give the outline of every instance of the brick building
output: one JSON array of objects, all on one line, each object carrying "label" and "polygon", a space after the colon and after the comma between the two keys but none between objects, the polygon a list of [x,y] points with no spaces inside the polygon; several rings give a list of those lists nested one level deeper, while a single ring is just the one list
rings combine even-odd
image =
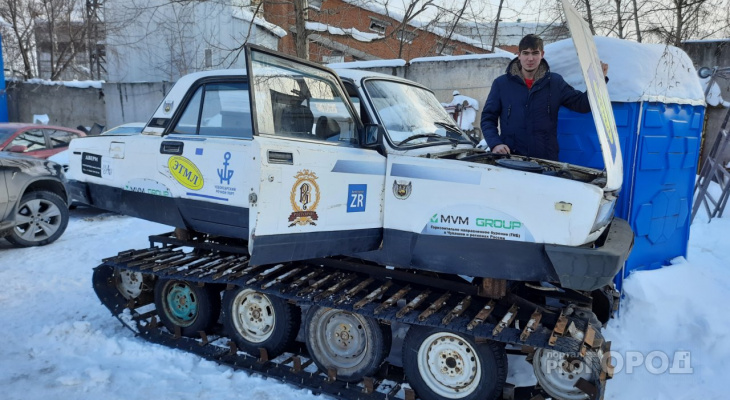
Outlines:
[{"label": "brick building", "polygon": [[[408,60],[418,57],[491,53],[477,40],[456,34],[449,35],[447,30],[439,27],[435,24],[413,20],[401,28],[401,20],[395,15],[388,16],[384,9],[376,3],[357,0],[308,0],[309,9],[304,12],[305,27],[308,38],[308,52],[310,60],[324,63],[398,58]],[[266,20],[285,29],[289,33],[279,41],[279,50],[288,54],[296,54],[295,39],[297,34],[294,2],[262,2],[263,15]]]}]

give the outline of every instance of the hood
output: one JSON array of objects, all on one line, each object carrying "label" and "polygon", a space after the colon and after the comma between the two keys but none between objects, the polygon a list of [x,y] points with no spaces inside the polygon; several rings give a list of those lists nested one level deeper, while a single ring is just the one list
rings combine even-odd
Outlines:
[{"label": "hood", "polygon": [[611,103],[594,40],[586,23],[575,9],[567,0],[563,0],[563,7],[586,85],[593,118],[595,123],[605,165],[607,181],[604,191],[617,191],[621,189],[623,178],[623,163],[619,139]]}]

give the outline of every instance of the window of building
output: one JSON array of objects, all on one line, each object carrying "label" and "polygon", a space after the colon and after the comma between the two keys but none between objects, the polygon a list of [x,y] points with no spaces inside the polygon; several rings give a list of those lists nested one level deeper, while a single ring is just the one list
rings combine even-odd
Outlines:
[{"label": "window of building", "polygon": [[371,17],[371,22],[369,28],[370,30],[378,33],[383,35],[386,33],[386,29],[390,24],[390,23],[380,20],[372,18]]},{"label": "window of building", "polygon": [[322,0],[308,0],[308,6],[311,8],[318,10],[320,10],[322,5]]},{"label": "window of building", "polygon": [[340,63],[345,61],[345,56],[343,55],[345,54],[340,51],[330,51],[332,52],[328,55],[323,55],[322,57],[322,61],[324,64],[335,63]]},{"label": "window of building", "polygon": [[396,35],[397,39],[409,44],[413,42],[417,35],[413,32],[407,31],[402,29],[398,31]]},{"label": "window of building", "polygon": [[443,47],[440,53],[442,55],[448,56],[453,54],[455,50],[455,46],[451,45],[449,45],[443,46],[443,43],[440,43],[438,44],[439,48]]}]

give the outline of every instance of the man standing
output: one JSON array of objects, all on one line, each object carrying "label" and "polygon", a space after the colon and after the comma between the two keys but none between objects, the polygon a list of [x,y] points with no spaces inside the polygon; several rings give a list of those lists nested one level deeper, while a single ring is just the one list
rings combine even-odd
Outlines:
[{"label": "man standing", "polygon": [[[519,43],[519,54],[508,66],[505,74],[495,79],[482,112],[481,126],[484,137],[492,152],[499,154],[514,154],[557,161],[559,152],[557,134],[558,112],[561,105],[574,111],[582,113],[590,112],[590,106],[587,94],[574,89],[558,74],[550,72],[548,64],[543,58],[544,54],[543,41],[539,36],[528,34]],[[608,66],[602,63],[604,77],[607,73]]]}]

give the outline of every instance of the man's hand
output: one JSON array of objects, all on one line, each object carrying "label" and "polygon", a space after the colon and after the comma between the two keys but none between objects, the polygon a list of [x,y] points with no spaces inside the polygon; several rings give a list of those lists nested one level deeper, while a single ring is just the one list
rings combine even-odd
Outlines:
[{"label": "man's hand", "polygon": [[496,146],[492,149],[493,154],[494,153],[499,154],[510,154],[510,149],[507,145],[501,144]]},{"label": "man's hand", "polygon": [[608,64],[601,61],[602,72],[603,72],[604,77],[607,77],[608,70],[609,66]]}]

